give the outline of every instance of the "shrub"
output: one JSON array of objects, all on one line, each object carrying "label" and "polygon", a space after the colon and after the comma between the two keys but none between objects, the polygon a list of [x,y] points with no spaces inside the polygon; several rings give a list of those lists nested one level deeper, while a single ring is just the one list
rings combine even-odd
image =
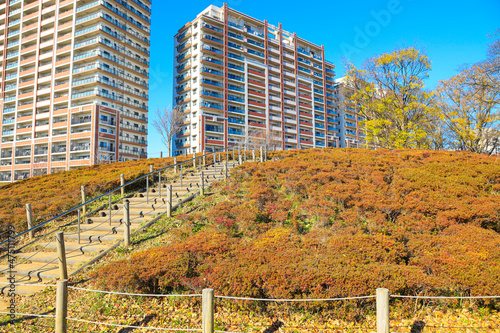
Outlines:
[{"label": "shrub", "polygon": [[499,210],[500,168],[494,158],[470,153],[443,152],[325,149],[275,152],[269,163],[248,163],[237,168],[228,182],[216,184],[217,195],[205,198],[205,203],[199,211],[182,217],[183,225],[175,235],[173,243],[137,254],[129,260],[110,264],[96,273],[97,283],[109,289],[167,292],[172,290],[197,291],[205,287],[215,288],[218,294],[272,298],[312,297],[316,298],[354,296],[373,294],[376,288],[383,287],[400,294],[489,295],[500,293],[500,285],[497,278],[500,274],[500,214]]}]

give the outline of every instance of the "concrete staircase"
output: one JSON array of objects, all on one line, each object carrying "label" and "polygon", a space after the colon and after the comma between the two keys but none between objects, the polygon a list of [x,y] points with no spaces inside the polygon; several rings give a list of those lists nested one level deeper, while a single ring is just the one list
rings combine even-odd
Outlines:
[{"label": "concrete staircase", "polygon": [[[84,267],[96,261],[118,246],[124,237],[124,211],[122,202],[111,205],[111,218],[109,214],[109,206],[87,219],[80,227],[80,236],[76,226],[69,227],[64,233],[66,254],[69,276],[75,274]],[[130,230],[131,234],[154,223],[161,215],[166,213],[168,204],[167,199],[167,185],[172,185],[172,210],[174,210],[184,202],[188,201],[201,191],[201,175],[198,169],[185,172],[182,177],[164,184],[159,188],[158,184],[149,188],[149,191],[140,192],[129,198]],[[46,238],[42,238],[30,247],[35,249],[15,254],[15,283],[30,284],[30,286],[16,286],[15,294],[31,294],[45,289],[44,284],[55,278],[59,278],[59,272],[57,246],[54,233]],[[214,182],[224,180],[224,163],[219,163],[202,168],[205,190]],[[8,266],[6,260],[0,264],[0,282],[8,282]],[[0,292],[6,294],[9,288],[7,284],[0,284]],[[228,162],[228,172],[232,168],[237,164]]]}]

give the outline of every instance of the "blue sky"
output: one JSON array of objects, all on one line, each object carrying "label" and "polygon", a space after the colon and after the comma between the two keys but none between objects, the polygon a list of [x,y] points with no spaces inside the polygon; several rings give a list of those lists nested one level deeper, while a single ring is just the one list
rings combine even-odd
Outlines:
[{"label": "blue sky", "polygon": [[[460,65],[477,62],[484,59],[489,40],[487,35],[500,28],[500,0],[454,0],[362,0],[339,1],[335,0],[283,1],[255,0],[227,0],[229,7],[261,20],[266,19],[272,24],[282,23],[285,31],[296,32],[298,36],[317,44],[325,45],[326,58],[336,64],[337,78],[344,74],[343,61],[346,57],[357,65],[374,55],[390,51],[397,47],[416,45],[425,50],[432,63],[432,70],[426,85],[433,89],[440,80],[446,79],[456,74]],[[150,99],[149,103],[150,119],[154,117],[154,109],[172,106],[173,47],[174,43],[173,37],[179,28],[196,17],[196,15],[211,4],[222,6],[222,1],[187,1],[153,0],[152,11],[152,25],[150,69]],[[158,135],[150,124],[148,154],[152,157],[158,157],[160,151],[166,151]]]}]

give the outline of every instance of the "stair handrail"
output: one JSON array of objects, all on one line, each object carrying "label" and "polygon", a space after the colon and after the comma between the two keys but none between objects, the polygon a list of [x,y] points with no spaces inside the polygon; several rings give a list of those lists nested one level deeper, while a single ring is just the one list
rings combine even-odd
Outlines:
[{"label": "stair handrail", "polygon": [[155,173],[163,171],[168,169],[177,167],[190,162],[193,163],[193,160],[200,160],[204,157],[210,156],[216,153],[227,151],[241,146],[237,144],[235,144],[227,147],[215,149],[211,151],[193,158],[182,161],[153,171],[136,178],[114,189],[109,191],[70,209],[41,223],[15,235],[1,242],[0,241],[0,246],[12,241],[17,238],[30,232],[30,231],[34,231],[51,222],[68,214],[78,210],[89,204],[94,202],[102,198],[110,195],[115,192],[120,190],[125,187],[133,184],[140,180],[150,176]]}]

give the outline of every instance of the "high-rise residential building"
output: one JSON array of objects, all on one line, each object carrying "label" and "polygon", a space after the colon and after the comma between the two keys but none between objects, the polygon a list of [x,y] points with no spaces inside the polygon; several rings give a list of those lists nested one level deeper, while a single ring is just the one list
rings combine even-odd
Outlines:
[{"label": "high-rise residential building", "polygon": [[363,119],[359,114],[359,107],[354,104],[350,99],[350,98],[355,92],[354,88],[348,83],[346,76],[335,80],[338,88],[339,102],[339,128],[340,130],[339,134],[341,147],[352,147],[359,148],[365,145],[365,136],[360,125]]},{"label": "high-rise residential building", "polygon": [[151,4],[149,0],[36,0],[0,0],[0,52],[1,74],[0,109],[1,127],[0,158],[0,181],[6,182],[105,162],[145,158],[147,145],[148,84]]},{"label": "high-rise residential building", "polygon": [[181,133],[177,135],[174,145],[174,154],[190,153],[224,147],[234,143],[257,144],[263,140],[279,149],[286,149],[343,146],[340,135],[339,99],[335,78],[334,64],[326,60],[324,46],[312,43],[284,30],[281,24],[274,26],[265,20],[261,21],[229,8],[226,3],[220,8],[212,5],[180,29],[175,36],[174,83],[174,103],[184,111],[185,119]]}]

